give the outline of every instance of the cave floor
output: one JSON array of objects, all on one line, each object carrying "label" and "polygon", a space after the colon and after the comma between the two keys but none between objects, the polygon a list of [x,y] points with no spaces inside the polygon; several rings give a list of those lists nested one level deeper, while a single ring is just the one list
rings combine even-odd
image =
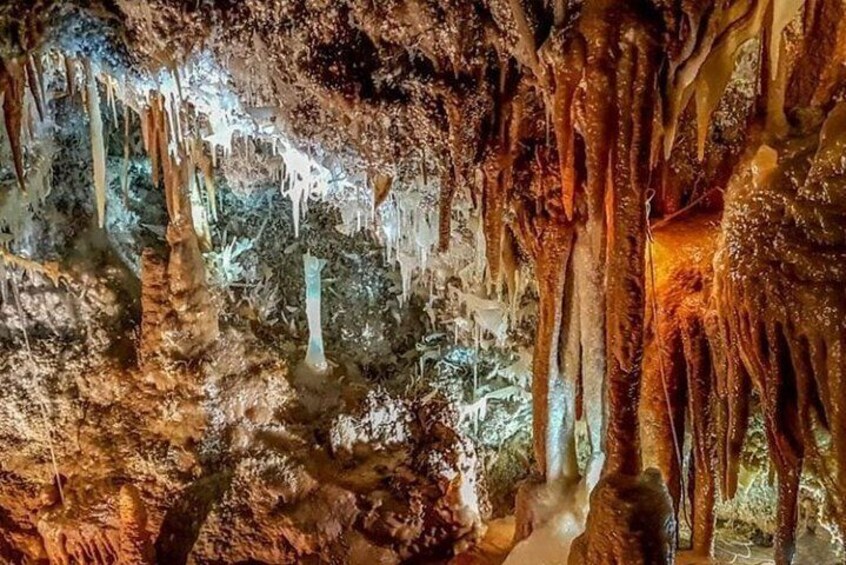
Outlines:
[{"label": "cave floor", "polygon": [[[731,529],[724,529],[719,531],[715,545],[715,558],[705,559],[696,556],[687,551],[680,551],[676,560],[677,565],[768,565],[774,563],[772,556],[772,547],[758,546],[747,540],[738,539]],[[451,560],[448,565],[500,565],[506,558],[512,547],[512,541],[515,525],[513,516],[490,522],[484,539],[477,546]],[[833,548],[827,537],[808,532],[798,537],[795,563],[813,563],[817,565],[835,565],[841,563],[833,554]]]}]

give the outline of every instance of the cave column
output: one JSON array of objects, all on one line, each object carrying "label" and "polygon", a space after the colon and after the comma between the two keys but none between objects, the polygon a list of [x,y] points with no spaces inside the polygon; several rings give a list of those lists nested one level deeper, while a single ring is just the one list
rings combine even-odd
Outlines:
[{"label": "cave column", "polygon": [[649,177],[651,130],[653,118],[655,85],[653,50],[648,39],[642,38],[623,45],[617,62],[615,83],[617,123],[611,163],[612,182],[609,197],[608,239],[606,276],[607,376],[609,415],[606,442],[608,452],[605,473],[620,472],[632,475],[639,474],[641,466],[638,413],[643,352],[645,297],[645,248],[647,221],[645,195]]}]

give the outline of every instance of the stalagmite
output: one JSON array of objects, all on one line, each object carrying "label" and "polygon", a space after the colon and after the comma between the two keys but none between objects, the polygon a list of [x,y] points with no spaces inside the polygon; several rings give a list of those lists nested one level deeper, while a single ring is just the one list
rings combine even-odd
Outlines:
[{"label": "stalagmite", "polygon": [[309,331],[308,346],[305,361],[306,365],[312,370],[319,373],[325,372],[328,368],[324,350],[322,330],[321,305],[321,272],[327,262],[307,253],[303,255],[304,269],[306,288],[306,309]]},{"label": "stalagmite", "polygon": [[118,497],[119,531],[119,563],[129,565],[150,565],[154,563],[153,548],[147,528],[147,513],[138,491],[134,486],[128,484],[121,486]]},{"label": "stalagmite", "polygon": [[91,68],[90,61],[86,60],[84,64],[86,85],[86,96],[89,121],[90,142],[92,151],[93,173],[93,185],[95,194],[98,223],[99,227],[103,229],[105,222],[106,190],[106,166],[105,143],[103,135],[103,125],[100,107],[99,94],[96,78]]}]

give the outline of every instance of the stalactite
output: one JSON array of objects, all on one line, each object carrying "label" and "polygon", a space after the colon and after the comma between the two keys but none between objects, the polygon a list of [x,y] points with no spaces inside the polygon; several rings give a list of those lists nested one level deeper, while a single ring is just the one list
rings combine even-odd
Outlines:
[{"label": "stalactite", "polygon": [[[713,273],[712,261],[717,233],[710,215],[700,214],[683,222],[666,224],[653,232],[647,253],[649,281],[648,330],[645,351],[640,420],[645,464],[656,466],[665,478],[678,520],[682,518],[690,522],[694,552],[704,557],[712,554],[714,535],[714,512],[719,476],[725,477],[725,451],[734,439],[729,430],[743,429],[732,457],[739,458],[746,422],[728,422],[735,417],[727,412],[727,358],[717,326],[718,320],[711,304]],[[682,473],[687,456],[686,443],[691,451],[687,489],[684,493]],[[686,423],[691,441],[685,440]],[[740,397],[746,406],[748,392]],[[689,505],[685,504],[687,494],[693,502]]]},{"label": "stalactite", "polygon": [[557,145],[562,193],[562,201],[567,219],[572,221],[574,214],[574,205],[576,188],[575,157],[574,99],[582,76],[582,67],[581,62],[584,58],[584,48],[581,42],[577,40],[568,43],[562,33],[551,36],[543,50],[544,59],[551,70],[549,73],[552,77],[544,77],[546,83],[550,83],[551,95],[551,112]]},{"label": "stalactite", "polygon": [[76,91],[76,63],[74,59],[68,55],[64,55],[63,58],[65,70],[66,84],[67,93],[70,98],[74,98]]},{"label": "stalactite", "polygon": [[[788,131],[788,125],[784,108],[788,74],[788,62],[782,57],[778,68],[773,71],[775,74],[769,81],[766,91],[767,96],[766,105],[766,114],[765,129],[772,136],[776,138],[783,137]],[[785,49],[783,44],[780,49]]]},{"label": "stalactite", "polygon": [[602,92],[611,87],[608,78],[600,69],[606,62],[600,53],[587,55],[590,63],[585,70],[586,89],[578,103],[583,107],[580,129],[583,135],[587,176],[585,183],[586,219],[580,226],[576,244],[576,275],[579,279],[580,297],[580,321],[583,358],[583,385],[587,419],[593,455],[604,454],[607,410],[605,389],[606,385],[606,301],[605,286],[607,234],[606,211],[606,195],[610,182],[611,106],[607,97],[588,94]]},{"label": "stalactite", "polygon": [[103,133],[103,123],[100,108],[99,93],[96,78],[91,68],[90,63],[87,59],[84,63],[89,123],[90,140],[92,151],[93,173],[93,181],[96,203],[96,207],[99,227],[103,229],[105,222],[106,188],[106,166],[105,143]]},{"label": "stalactite", "polygon": [[[707,320],[709,339],[714,354],[717,400],[718,459],[720,467],[719,475],[721,491],[724,498],[731,499],[736,494],[741,454],[749,423],[749,405],[751,382],[736,349],[730,346],[734,338],[731,332],[731,325],[713,309]],[[718,277],[714,283],[713,296],[719,296],[724,294],[721,281]]]},{"label": "stalactite", "polygon": [[153,95],[143,111],[141,118],[141,123],[142,137],[144,148],[150,160],[151,168],[151,176],[153,185],[158,187],[160,176],[160,159],[162,156],[159,151],[159,133],[161,129],[161,118],[159,110],[159,98]]},{"label": "stalactite", "polygon": [[[573,269],[580,300],[574,305],[577,309],[581,357],[581,387],[584,407],[584,416],[587,424],[592,456],[598,465],[604,453],[606,413],[605,390],[606,349],[605,342],[604,251],[605,250],[604,223],[603,217],[593,217],[588,219],[586,224],[577,225],[573,256]],[[587,213],[602,214],[601,208]]]},{"label": "stalactite", "polygon": [[539,297],[539,315],[533,359],[532,395],[533,401],[533,439],[536,459],[543,476],[550,480],[561,477],[569,447],[563,443],[566,439],[564,406],[566,385],[559,364],[559,346],[563,313],[566,269],[571,253],[573,233],[572,226],[560,217],[540,218],[531,216],[524,209],[520,218],[521,240],[533,259]]},{"label": "stalactite", "polygon": [[510,226],[506,226],[503,232],[501,259],[501,271],[507,291],[512,319],[516,319],[520,294],[518,278],[519,260],[517,248],[517,243]]},{"label": "stalactite", "polygon": [[[647,312],[649,318],[646,344],[640,410],[640,422],[643,444],[644,460],[661,471],[668,488],[677,517],[682,506],[682,469],[681,434],[685,427],[687,381],[677,314],[680,300],[691,291],[686,270],[668,279],[668,283],[652,279],[652,291]],[[654,260],[652,252],[649,259]],[[649,267],[654,271],[654,264]]]},{"label": "stalactite", "polygon": [[840,65],[832,65],[830,61],[841,61],[846,55],[846,5],[836,0],[815,0],[805,2],[802,39],[797,49],[796,60],[802,62],[792,65],[787,91],[786,105],[791,108],[798,108],[808,106],[823,106],[830,101],[843,74]]},{"label": "stalactite", "polygon": [[514,162],[520,140],[520,129],[524,116],[524,91],[519,89],[508,102],[501,105],[499,115],[499,137],[487,154],[481,165],[483,230],[485,237],[485,251],[490,281],[499,292],[503,265],[507,271],[505,275],[510,294],[514,297],[513,278],[516,265],[513,259],[513,247],[507,239],[510,235],[507,230],[505,217],[513,192],[513,172]]},{"label": "stalactite", "polygon": [[693,549],[698,555],[710,556],[713,551],[715,519],[717,448],[713,431],[715,427],[715,409],[713,398],[714,377],[711,353],[704,325],[704,304],[694,302],[684,305],[681,314],[681,339],[687,375],[687,389],[689,400],[690,425],[693,439],[693,480],[689,486],[692,493]]},{"label": "stalactite", "polygon": [[390,192],[393,180],[390,176],[378,173],[372,176],[371,182],[374,194],[374,209],[378,209],[388,196]]},{"label": "stalactite", "polygon": [[4,123],[11,150],[16,177],[20,190],[25,191],[23,159],[23,149],[21,140],[22,118],[24,111],[25,81],[23,66],[17,61],[13,59],[5,59],[0,70],[0,89],[3,95],[3,103]]},{"label": "stalactite", "polygon": [[704,157],[704,150],[711,117],[723,94],[734,67],[734,56],[738,48],[748,40],[760,34],[770,0],[750,0],[717,6],[702,19],[697,19],[693,22],[704,28],[690,30],[690,43],[676,61],[672,62],[670,82],[664,105],[664,157],[669,158],[681,117],[691,98],[696,97],[698,156],[701,161]]},{"label": "stalactite", "polygon": [[507,193],[502,181],[501,158],[498,151],[493,151],[488,157],[482,168],[482,212],[483,228],[485,236],[485,248],[487,265],[490,281],[498,291],[500,281],[503,241],[505,226],[504,216],[507,203]]},{"label": "stalactite", "polygon": [[713,45],[694,85],[695,92],[698,138],[698,157],[701,162],[704,158],[705,146],[712,115],[717,106],[728,83],[734,68],[734,56],[740,46],[753,37],[759,34],[764,23],[768,2],[757,1],[752,3],[750,11],[731,23]]},{"label": "stalactite", "polygon": [[515,24],[518,38],[518,49],[517,58],[531,68],[538,69],[538,60],[535,37],[535,32],[521,0],[508,0],[508,4],[511,11],[511,15]]},{"label": "stalactite", "polygon": [[124,203],[128,200],[129,194],[129,180],[130,150],[130,138],[131,116],[130,110],[128,104],[124,103],[123,124],[124,122],[123,141],[124,148],[123,155],[123,164],[121,169],[120,178],[121,191],[123,195]]},{"label": "stalactite", "polygon": [[448,144],[450,163],[441,174],[440,183],[439,208],[439,251],[446,251],[449,247],[452,205],[459,184],[465,182],[467,171],[465,167],[466,155],[463,139],[463,111],[457,98],[452,92],[446,92],[444,96],[444,108],[446,113],[448,129]]},{"label": "stalactite", "polygon": [[791,61],[789,61],[787,45],[782,36],[788,26],[805,2],[804,0],[795,0],[777,1],[773,0],[770,10],[771,18],[765,34],[765,44],[768,48],[768,61],[769,73],[767,77],[761,77],[761,81],[766,81],[766,131],[776,138],[784,136],[788,131],[788,125],[785,113],[785,99]]},{"label": "stalactite", "polygon": [[[775,551],[777,564],[790,563],[794,554],[798,483],[807,453],[819,455],[837,522],[846,525],[840,501],[846,492],[846,474],[840,463],[846,458],[846,425],[840,414],[846,402],[842,353],[846,344],[846,305],[841,288],[846,280],[846,241],[844,232],[829,228],[842,220],[846,202],[842,173],[846,104],[840,103],[829,113],[818,136],[807,136],[770,147],[764,145],[744,163],[729,188],[721,244],[715,262],[718,285],[715,293],[723,342],[729,354],[740,359],[760,397],[770,455],[778,476],[778,506]],[[817,437],[821,434],[830,438],[828,446]],[[828,258],[820,264],[820,254]]]},{"label": "stalactite", "polygon": [[43,95],[44,92],[42,84],[42,78],[35,62],[38,54],[28,56],[26,63],[26,72],[29,89],[35,103],[40,120],[44,121],[46,113],[45,102]]},{"label": "stalactite", "polygon": [[456,190],[456,180],[451,170],[442,172],[440,177],[439,210],[439,225],[438,229],[439,237],[438,250],[443,251],[448,250],[451,233],[451,226],[452,206]]},{"label": "stalactite", "polygon": [[[148,253],[147,259],[151,280],[146,281],[142,261],[142,292],[149,285],[149,313],[158,328],[150,326],[151,339],[145,340],[142,328],[142,357],[154,360],[159,353],[182,359],[194,358],[202,353],[216,340],[218,333],[217,313],[206,285],[205,269],[193,220],[190,192],[190,180],[196,171],[193,161],[183,146],[177,146],[178,154],[171,153],[171,132],[162,95],[151,95],[142,117],[142,132],[145,148],[150,156],[154,182],[162,181],[169,219],[166,235],[170,250],[163,282],[157,279],[162,276],[157,258]],[[169,335],[167,340],[156,337],[163,333]],[[142,314],[142,320],[146,320],[147,314]],[[142,297],[142,312],[145,301]]]},{"label": "stalactite", "polygon": [[770,34],[769,51],[771,78],[775,78],[778,75],[783,44],[782,35],[784,31],[806,1],[804,0],[773,0],[772,5],[772,19],[769,30]]},{"label": "stalactite", "polygon": [[212,160],[205,150],[205,145],[197,141],[193,143],[192,160],[199,170],[202,176],[202,181],[204,186],[209,207],[210,216],[215,222],[218,218],[217,201],[217,193]]},{"label": "stalactite", "polygon": [[561,418],[561,437],[557,442],[562,451],[560,464],[561,470],[552,476],[559,475],[573,484],[579,477],[579,473],[576,452],[576,435],[575,428],[577,417],[577,385],[581,372],[581,334],[579,305],[581,301],[579,281],[574,275],[575,268],[572,244],[571,246],[571,258],[566,264],[565,285],[562,300],[562,314],[559,349],[560,381],[554,396],[560,399],[561,409],[560,414],[555,414],[556,418]]}]

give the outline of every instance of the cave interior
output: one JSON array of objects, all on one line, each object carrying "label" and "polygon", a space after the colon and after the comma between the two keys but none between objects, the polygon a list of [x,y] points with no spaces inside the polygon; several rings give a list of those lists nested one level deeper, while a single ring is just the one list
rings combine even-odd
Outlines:
[{"label": "cave interior", "polygon": [[846,1],[835,0],[4,0],[0,10],[0,562],[12,564],[356,564],[549,565],[843,563],[846,528]]}]

